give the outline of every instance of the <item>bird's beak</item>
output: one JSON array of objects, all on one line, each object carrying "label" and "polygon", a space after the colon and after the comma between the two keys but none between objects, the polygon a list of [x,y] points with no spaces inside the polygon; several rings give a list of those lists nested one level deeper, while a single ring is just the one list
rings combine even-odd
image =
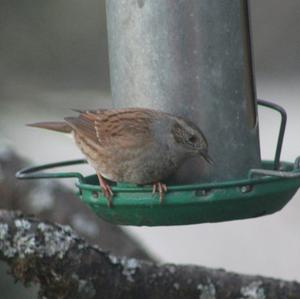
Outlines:
[{"label": "bird's beak", "polygon": [[208,155],[207,151],[200,151],[200,155],[211,165],[215,164],[214,163],[213,159]]}]

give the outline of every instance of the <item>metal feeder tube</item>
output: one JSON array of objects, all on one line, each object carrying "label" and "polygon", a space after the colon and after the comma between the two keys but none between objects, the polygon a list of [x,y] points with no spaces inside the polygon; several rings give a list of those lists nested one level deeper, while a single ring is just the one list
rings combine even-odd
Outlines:
[{"label": "metal feeder tube", "polygon": [[190,161],[178,172],[175,182],[186,183],[246,178],[250,168],[260,168],[260,159],[257,114],[251,52],[248,5],[247,0],[165,0],[161,1],[139,0],[106,0],[111,84],[113,100],[116,107],[145,107],[158,109],[188,118],[197,124],[204,131],[209,143],[209,152],[215,162],[214,168],[209,166],[203,161]]}]

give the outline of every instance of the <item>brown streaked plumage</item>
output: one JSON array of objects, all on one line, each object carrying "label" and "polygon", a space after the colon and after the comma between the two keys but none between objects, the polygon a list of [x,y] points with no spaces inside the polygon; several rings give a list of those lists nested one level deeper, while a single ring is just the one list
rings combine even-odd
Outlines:
[{"label": "brown streaked plumage", "polygon": [[153,192],[158,191],[162,202],[163,194],[168,189],[160,182],[169,176],[187,159],[195,155],[201,155],[209,163],[213,162],[208,155],[208,145],[205,137],[199,128],[191,122],[164,112],[141,108],[128,108],[124,109],[74,110],[80,114],[76,117],[66,117],[64,122],[43,122],[28,125],[35,127],[43,128],[66,133],[72,133],[77,145],[86,157],[91,166],[95,168],[102,190],[108,201],[110,207],[113,193],[104,178],[118,182],[125,182],[139,184],[153,184]]}]

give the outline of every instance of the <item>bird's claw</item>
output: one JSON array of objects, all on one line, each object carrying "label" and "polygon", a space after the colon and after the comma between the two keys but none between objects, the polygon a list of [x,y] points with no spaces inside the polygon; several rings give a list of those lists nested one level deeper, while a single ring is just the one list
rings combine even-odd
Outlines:
[{"label": "bird's claw", "polygon": [[101,175],[97,174],[99,181],[100,186],[103,194],[104,196],[107,200],[108,207],[110,208],[112,207],[112,203],[113,193],[110,186],[107,183],[102,177]]},{"label": "bird's claw", "polygon": [[164,196],[164,193],[167,192],[167,188],[166,184],[165,184],[158,182],[156,183],[154,183],[153,186],[152,192],[153,194],[157,192],[157,191],[159,192],[160,204],[162,204]]},{"label": "bird's claw", "polygon": [[110,187],[108,186],[105,188],[101,187],[102,192],[105,197],[106,197],[108,206],[110,209],[112,206],[112,201],[113,193]]}]

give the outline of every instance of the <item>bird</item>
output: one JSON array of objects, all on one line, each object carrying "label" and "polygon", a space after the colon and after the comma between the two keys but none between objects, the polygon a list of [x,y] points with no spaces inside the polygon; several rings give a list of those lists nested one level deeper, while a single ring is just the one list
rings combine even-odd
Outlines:
[{"label": "bird", "polygon": [[210,164],[214,164],[208,153],[208,142],[202,131],[191,121],[175,115],[161,111],[145,108],[124,108],[122,109],[107,109],[85,110],[71,109],[79,114],[72,117],[65,117],[63,121],[55,121],[41,122],[28,124],[28,126],[46,129],[71,134],[76,144],[86,158],[89,164],[95,169],[103,195],[106,197],[108,206],[112,207],[113,191],[106,180],[144,185],[153,184],[153,193],[159,192],[160,204],[168,187],[162,181],[171,175],[188,159],[195,156],[201,156]]}]

